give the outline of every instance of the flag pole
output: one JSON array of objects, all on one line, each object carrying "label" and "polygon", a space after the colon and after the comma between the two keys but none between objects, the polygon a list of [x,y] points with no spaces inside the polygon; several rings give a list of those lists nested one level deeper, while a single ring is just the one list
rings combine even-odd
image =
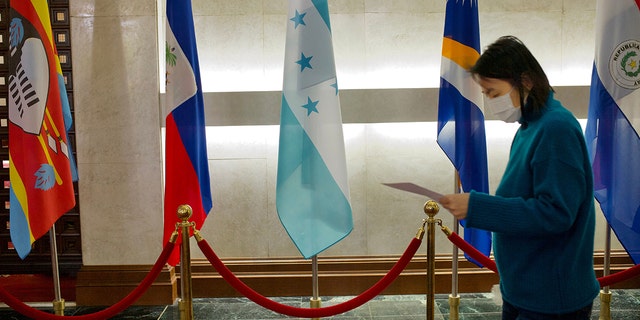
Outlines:
[{"label": "flag pole", "polygon": [[[609,289],[609,286],[604,286],[600,292],[600,305],[599,320],[610,320],[610,303],[612,294]],[[611,240],[611,227],[607,222],[606,226],[605,243],[603,270],[603,277],[609,276],[610,272],[610,262]]]},{"label": "flag pole", "polygon": [[[318,265],[317,254],[312,257],[312,297],[310,301],[310,307],[313,308],[320,308],[321,306],[321,300],[319,296],[318,275]],[[311,318],[314,319],[320,319],[318,318]]]},{"label": "flag pole", "polygon": [[[459,260],[458,262],[459,251],[457,246],[454,243],[452,246],[453,251],[452,254],[452,276],[451,293],[448,300],[450,308],[450,320],[459,320],[459,311],[460,297],[458,293],[458,268]],[[459,172],[455,169],[454,184],[454,193],[460,193],[460,179]],[[453,229],[456,234],[459,234],[459,220],[455,218],[454,219]]]},{"label": "flag pole", "polygon": [[59,267],[57,253],[57,248],[55,232],[55,224],[53,224],[49,231],[50,241],[50,248],[52,265],[52,269],[54,290],[54,294],[55,298],[53,302],[53,306],[55,315],[64,316],[65,302],[63,298],[62,300],[61,294],[59,274]]}]

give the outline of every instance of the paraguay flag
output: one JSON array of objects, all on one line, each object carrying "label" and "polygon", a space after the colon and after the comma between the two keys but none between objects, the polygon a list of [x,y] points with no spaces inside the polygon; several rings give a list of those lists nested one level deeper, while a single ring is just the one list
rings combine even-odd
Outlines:
[{"label": "paraguay flag", "polygon": [[[194,222],[197,229],[201,229],[205,219],[212,207],[205,130],[204,103],[201,86],[191,3],[191,0],[167,0],[166,7],[167,20],[166,41],[166,103],[167,109],[166,124],[164,234],[163,243],[166,243],[175,229],[176,223],[180,221],[177,216],[177,208],[184,203],[192,206],[193,214],[189,221]],[[177,245],[169,260],[169,265],[176,265],[179,260],[179,245]]]},{"label": "paraguay flag", "polygon": [[10,1],[9,93],[10,215],[10,235],[17,253],[23,259],[30,253],[32,243],[46,233],[54,224],[58,218],[75,206],[75,197],[73,183],[77,178],[67,131],[71,128],[72,122],[67,96],[57,51],[53,40],[47,0]]},{"label": "paraguay flag", "polygon": [[592,162],[594,177],[594,193],[609,224],[619,240],[636,264],[640,264],[640,78],[640,0],[625,0],[607,1],[599,0],[596,9],[596,47],[594,67],[592,77],[588,120],[585,135]]},{"label": "paraguay flag", "polygon": [[276,196],[276,205],[279,218],[294,243],[305,258],[314,256],[346,237],[353,229],[342,126],[342,121],[332,42],[328,5],[326,0],[289,0],[284,69],[284,78],[281,113]]},{"label": "paraguay flag", "polygon": [[[441,68],[441,81],[439,94],[438,117],[438,131],[437,142],[453,164],[459,175],[464,193],[473,190],[486,193],[489,191],[484,116],[482,108],[483,100],[480,87],[474,82],[468,70],[473,66],[479,57],[480,46],[478,8],[478,0],[448,0],[446,4],[446,11],[443,42]],[[490,255],[491,247],[491,234],[487,231],[469,228],[464,228],[464,239],[485,255]]]}]

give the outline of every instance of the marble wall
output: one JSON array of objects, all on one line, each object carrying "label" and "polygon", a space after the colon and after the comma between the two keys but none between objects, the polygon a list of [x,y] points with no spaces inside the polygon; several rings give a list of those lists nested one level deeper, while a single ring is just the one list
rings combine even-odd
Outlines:
[{"label": "marble wall", "polygon": [[160,253],[162,245],[162,204],[163,200],[159,94],[160,77],[158,72],[156,0],[80,0],[70,2],[73,50],[75,125],[76,130],[83,259],[84,265],[152,264]]},{"label": "marble wall", "polygon": [[[341,82],[343,113],[349,115],[344,128],[348,168],[355,227],[351,235],[321,255],[362,255],[401,254],[423,220],[424,198],[384,187],[381,183],[409,181],[446,193],[453,189],[453,168],[435,142],[435,115],[445,1],[427,0],[329,0],[338,78]],[[162,127],[163,57],[159,41],[163,41],[163,0],[75,0],[71,1],[74,89],[84,265],[152,264],[161,250],[162,228]],[[265,257],[300,256],[281,225],[275,210],[275,183],[278,142],[279,91],[281,87],[287,0],[192,0],[203,83],[207,96],[207,138],[214,207],[201,232],[221,257]],[[484,47],[502,34],[514,34],[525,41],[547,71],[553,85],[578,87],[561,98],[583,114],[594,52],[593,27],[595,1],[578,0],[512,1],[504,0],[480,1],[481,40]],[[491,186],[495,189],[503,171],[514,126],[492,121],[487,126]],[[452,245],[438,233],[437,253],[450,254]],[[602,249],[604,225],[599,213],[597,248]],[[438,216],[451,226],[450,214],[443,212]],[[193,243],[192,256],[202,257]],[[377,102],[372,109],[372,96]]]}]

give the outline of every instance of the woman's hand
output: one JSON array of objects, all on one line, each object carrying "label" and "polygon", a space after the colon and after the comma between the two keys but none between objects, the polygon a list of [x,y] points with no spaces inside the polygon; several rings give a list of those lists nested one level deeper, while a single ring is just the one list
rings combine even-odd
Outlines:
[{"label": "woman's hand", "polygon": [[456,194],[450,194],[444,196],[439,199],[440,204],[452,214],[456,219],[461,220],[466,218],[468,209],[469,197],[469,193],[460,193]]}]

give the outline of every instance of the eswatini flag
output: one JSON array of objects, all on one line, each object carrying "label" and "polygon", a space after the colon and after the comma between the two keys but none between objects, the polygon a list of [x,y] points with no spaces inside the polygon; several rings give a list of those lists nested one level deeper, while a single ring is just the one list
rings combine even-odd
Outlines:
[{"label": "eswatini flag", "polygon": [[10,9],[9,64],[9,113],[10,231],[12,242],[18,255],[23,259],[30,253],[32,243],[50,230],[58,218],[75,206],[75,199],[73,181],[77,179],[67,132],[71,127],[72,120],[58,55],[52,35],[48,4],[46,0],[10,1]]},{"label": "eswatini flag", "polygon": [[[201,229],[205,219],[212,207],[206,144],[204,106],[199,71],[199,67],[191,4],[191,0],[167,0],[166,7],[167,20],[166,41],[166,104],[167,108],[166,125],[164,227],[163,243],[167,242],[179,220],[176,213],[180,205],[187,204],[193,208],[193,214],[190,220],[195,223],[197,229]],[[179,259],[178,244],[167,263],[175,267]]]}]

